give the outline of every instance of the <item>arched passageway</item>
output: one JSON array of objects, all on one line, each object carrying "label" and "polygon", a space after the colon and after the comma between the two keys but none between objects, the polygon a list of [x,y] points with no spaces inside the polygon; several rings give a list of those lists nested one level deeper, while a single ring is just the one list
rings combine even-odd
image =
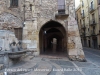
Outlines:
[{"label": "arched passageway", "polygon": [[66,48],[67,44],[66,31],[63,26],[59,23],[55,21],[50,21],[48,22],[41,27],[39,35],[39,41],[40,53],[43,54],[41,53],[45,54],[43,53],[48,54],[52,54],[55,53],[53,54],[57,53],[55,54],[61,53],[59,54],[64,53],[66,53],[67,56],[67,46]]}]

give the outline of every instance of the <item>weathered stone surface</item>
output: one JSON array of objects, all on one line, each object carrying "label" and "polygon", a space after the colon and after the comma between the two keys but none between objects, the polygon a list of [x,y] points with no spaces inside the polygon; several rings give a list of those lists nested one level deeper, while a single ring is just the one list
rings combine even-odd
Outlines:
[{"label": "weathered stone surface", "polygon": [[14,40],[17,44],[18,43],[18,39],[16,38],[14,33],[12,31],[4,30],[0,30],[0,47],[2,48],[2,52],[4,50],[10,50],[10,45]]},{"label": "weathered stone surface", "polygon": [[[41,28],[47,23],[51,21],[57,22],[58,23],[62,25],[63,29],[58,28],[60,27],[55,28],[59,30],[62,32],[62,37],[64,34],[63,44],[64,44],[63,48],[67,50],[68,50],[68,54],[70,58],[75,59],[76,57],[80,59],[84,59],[84,52],[83,52],[80,38],[79,33],[78,27],[77,23],[75,19],[75,0],[65,0],[65,14],[59,16],[59,19],[54,16],[59,15],[58,10],[58,0],[24,0],[19,0],[19,6],[15,8],[11,7],[10,4],[10,0],[1,0],[0,3],[0,29],[10,30],[14,32],[14,28],[23,28],[23,41],[22,39],[23,44],[23,48],[30,50],[34,50],[38,51],[33,54],[35,55],[39,55],[40,52],[40,48],[39,43],[40,45],[39,35]],[[2,40],[0,41],[1,43],[2,41]],[[41,38],[43,39],[42,36]],[[42,40],[41,42],[43,42]],[[66,33],[63,33],[64,32]],[[67,46],[67,49],[66,48]]]}]

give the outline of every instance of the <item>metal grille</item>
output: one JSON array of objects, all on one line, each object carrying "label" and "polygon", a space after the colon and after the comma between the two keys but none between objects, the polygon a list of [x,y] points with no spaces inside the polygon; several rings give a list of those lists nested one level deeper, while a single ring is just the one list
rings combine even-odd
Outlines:
[{"label": "metal grille", "polygon": [[18,5],[18,0],[9,0],[11,1],[10,4],[11,2],[10,6],[13,7],[17,7]]}]

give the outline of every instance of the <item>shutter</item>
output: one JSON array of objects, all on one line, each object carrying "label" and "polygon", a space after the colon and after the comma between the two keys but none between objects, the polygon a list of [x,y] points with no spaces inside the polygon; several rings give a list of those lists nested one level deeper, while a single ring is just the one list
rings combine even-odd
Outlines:
[{"label": "shutter", "polygon": [[15,0],[12,0],[12,6],[14,6],[14,4]]},{"label": "shutter", "polygon": [[12,0],[10,0],[10,8],[12,5]]},{"label": "shutter", "polygon": [[65,5],[65,0],[58,0],[58,5]]},{"label": "shutter", "polygon": [[65,0],[58,0],[58,10],[66,9],[65,8]]},{"label": "shutter", "polygon": [[15,6],[18,6],[18,0],[15,0]]},{"label": "shutter", "polygon": [[18,6],[18,0],[10,0],[10,5],[11,7],[15,7]]}]

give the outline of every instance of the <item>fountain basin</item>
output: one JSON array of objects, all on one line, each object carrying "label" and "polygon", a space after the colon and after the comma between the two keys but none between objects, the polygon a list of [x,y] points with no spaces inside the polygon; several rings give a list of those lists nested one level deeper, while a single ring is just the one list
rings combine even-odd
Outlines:
[{"label": "fountain basin", "polygon": [[28,51],[18,51],[16,52],[8,52],[8,57],[11,59],[17,59],[23,56],[23,54],[24,54]]}]

